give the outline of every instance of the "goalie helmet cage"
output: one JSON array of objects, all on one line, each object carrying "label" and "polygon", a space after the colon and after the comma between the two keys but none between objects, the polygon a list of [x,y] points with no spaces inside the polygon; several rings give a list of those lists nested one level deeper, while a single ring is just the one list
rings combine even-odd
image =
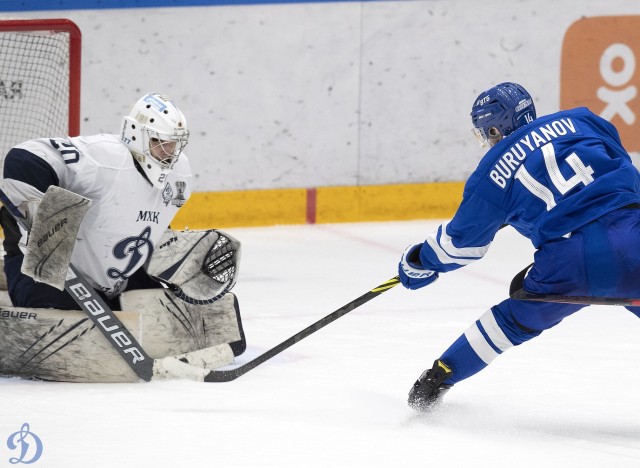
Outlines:
[{"label": "goalie helmet cage", "polygon": [[80,100],[81,32],[75,23],[67,19],[0,19],[0,127],[0,152],[3,156],[14,145],[33,138],[75,136],[80,133]]}]

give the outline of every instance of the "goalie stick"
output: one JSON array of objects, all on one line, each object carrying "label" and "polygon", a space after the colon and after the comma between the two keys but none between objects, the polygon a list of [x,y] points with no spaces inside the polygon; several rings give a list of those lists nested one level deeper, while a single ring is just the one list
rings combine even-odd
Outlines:
[{"label": "goalie stick", "polygon": [[399,277],[396,276],[371,290],[309,326],[256,358],[234,369],[226,370],[211,370],[204,378],[204,382],[228,382],[236,379],[300,341],[341,317],[395,286],[399,283]]},{"label": "goalie stick", "polygon": [[550,294],[537,294],[526,291],[523,287],[524,278],[532,265],[529,265],[515,276],[512,281],[510,287],[510,296],[512,299],[542,302],[551,302],[577,304],[592,305],[605,305],[628,306],[640,306],[640,299],[609,297],[581,296],[558,295]]},{"label": "goalie stick", "polygon": [[[138,377],[147,382],[155,378],[174,377],[189,378],[195,380],[201,380],[210,370],[195,367],[180,359],[171,356],[158,359],[151,358],[144,350],[138,341],[122,323],[112,310],[96,292],[86,279],[73,265],[70,263],[64,284],[64,288],[100,331]],[[9,211],[23,229],[29,232],[30,228],[29,220],[24,216],[0,188],[0,201]]]}]

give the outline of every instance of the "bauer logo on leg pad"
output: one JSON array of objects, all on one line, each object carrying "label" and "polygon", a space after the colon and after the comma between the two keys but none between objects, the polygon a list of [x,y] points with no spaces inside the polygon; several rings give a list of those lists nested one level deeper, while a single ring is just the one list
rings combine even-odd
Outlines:
[{"label": "bauer logo on leg pad", "polygon": [[29,320],[35,320],[38,318],[38,314],[35,312],[22,311],[18,310],[0,309],[0,318],[24,319]]}]

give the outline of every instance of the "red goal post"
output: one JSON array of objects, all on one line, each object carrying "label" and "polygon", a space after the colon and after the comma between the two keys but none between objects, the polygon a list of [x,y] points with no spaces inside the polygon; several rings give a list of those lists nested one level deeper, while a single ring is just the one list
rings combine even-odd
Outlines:
[{"label": "red goal post", "polygon": [[39,137],[76,136],[80,131],[81,32],[75,23],[67,19],[0,19],[0,129],[0,152],[4,155],[12,146],[26,140]]}]

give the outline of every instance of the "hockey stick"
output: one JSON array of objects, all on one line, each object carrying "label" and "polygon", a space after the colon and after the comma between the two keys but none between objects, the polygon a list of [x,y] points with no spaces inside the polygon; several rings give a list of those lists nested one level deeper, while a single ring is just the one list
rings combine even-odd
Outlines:
[{"label": "hockey stick", "polygon": [[545,302],[568,303],[573,304],[596,305],[636,306],[640,306],[640,299],[608,297],[582,296],[555,295],[553,294],[538,294],[529,292],[524,290],[523,283],[526,274],[532,265],[531,264],[515,276],[512,281],[510,287],[510,296],[512,299],[532,301]]},{"label": "hockey stick", "polygon": [[[70,263],[64,284],[64,288],[100,331],[138,377],[146,382],[151,381],[154,377],[161,378],[187,378],[201,381],[210,370],[193,366],[181,359],[171,356],[158,359],[151,358],[144,350],[140,344],[101,297],[96,292],[86,279],[73,265]],[[28,219],[24,216],[0,188],[0,201],[9,211],[23,229],[29,232],[31,227]]]},{"label": "hockey stick", "polygon": [[211,370],[204,378],[204,382],[228,382],[236,379],[300,341],[353,310],[388,290],[399,284],[399,277],[397,276],[387,281],[321,319],[254,359],[234,369],[228,370]]}]

